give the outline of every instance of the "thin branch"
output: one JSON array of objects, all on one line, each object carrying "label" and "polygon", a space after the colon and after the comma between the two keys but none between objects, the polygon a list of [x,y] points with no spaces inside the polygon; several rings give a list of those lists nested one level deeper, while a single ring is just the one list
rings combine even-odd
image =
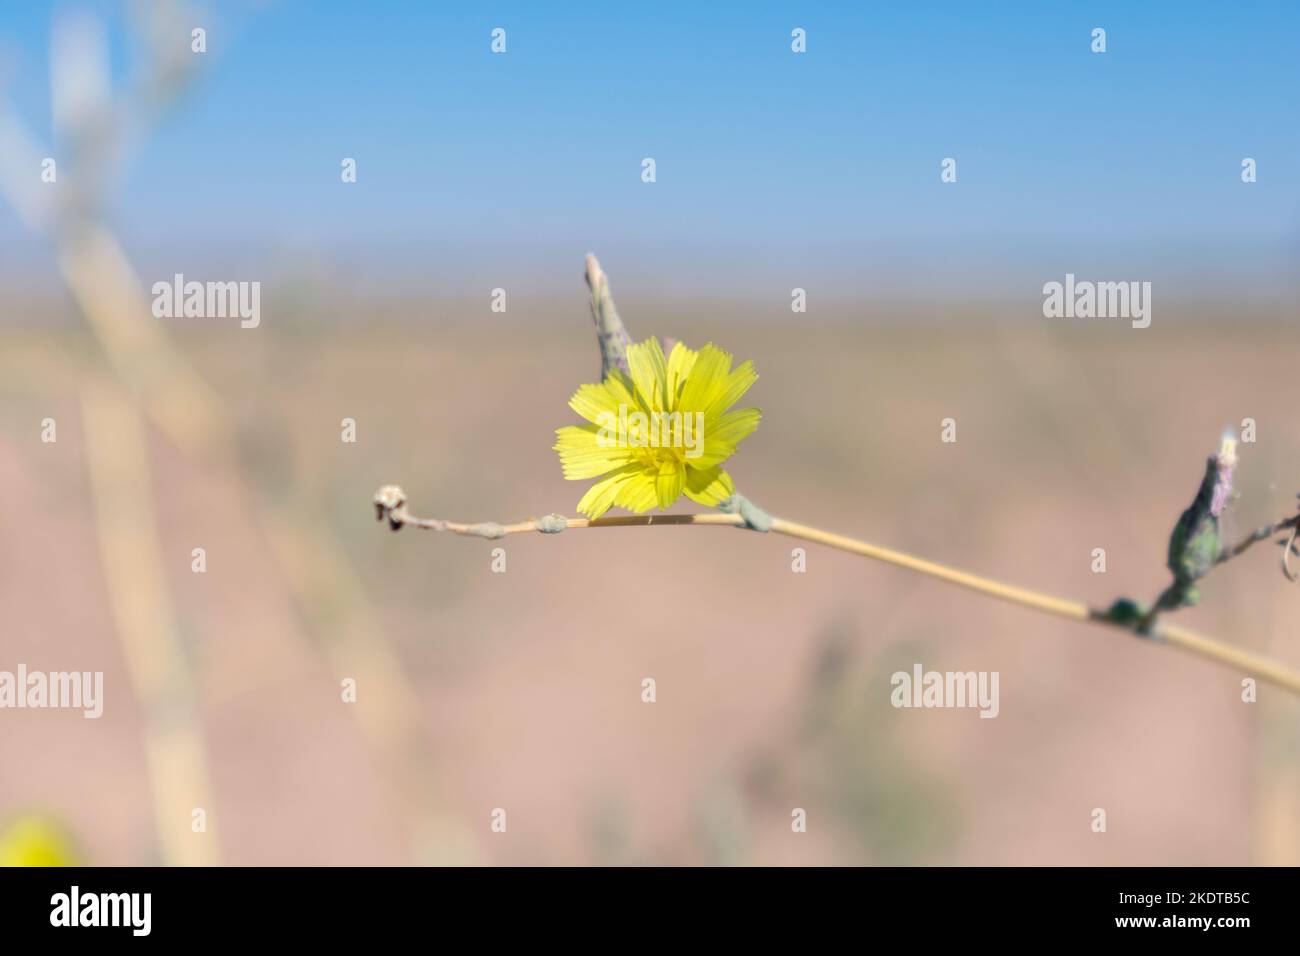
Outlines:
[{"label": "thin branch", "polygon": [[377,520],[387,519],[392,530],[397,531],[406,526],[435,531],[445,531],[460,535],[496,539],[512,534],[535,532],[555,534],[568,529],[692,524],[743,527],[746,522],[740,514],[709,513],[705,514],[636,515],[601,517],[597,519],[567,518],[556,513],[511,524],[491,522],[464,523],[441,519],[416,517],[407,511],[405,494],[399,487],[390,485],[380,489],[374,497]]},{"label": "thin branch", "polygon": [[1300,556],[1300,548],[1297,548],[1297,537],[1300,532],[1300,513],[1290,517],[1256,529],[1231,548],[1225,549],[1220,555],[1216,564],[1222,564],[1236,557],[1258,542],[1291,529],[1290,536],[1279,541],[1284,547],[1281,561],[1283,572],[1289,580],[1296,582],[1299,576],[1291,568],[1289,558],[1294,553]]},{"label": "thin branch", "polygon": [[[1084,603],[1013,585],[864,541],[779,518],[770,518],[770,531],[892,564],[1014,604],[1070,620],[1107,626],[1159,644],[1170,645],[1241,671],[1300,695],[1300,674],[1280,662],[1175,625],[1159,624],[1146,634],[1139,631],[1135,620],[1121,620],[1110,612],[1090,607]],[[594,519],[571,519],[554,514],[510,524],[491,522],[463,523],[433,518],[420,518],[408,513],[405,495],[398,486],[385,486],[374,497],[377,519],[387,521],[394,532],[407,525],[424,529],[494,539],[511,534],[534,532],[554,534],[569,529],[666,525],[707,525],[745,528],[754,526],[744,514],[721,513],[619,516]],[[1297,519],[1287,519],[1293,527]]]}]

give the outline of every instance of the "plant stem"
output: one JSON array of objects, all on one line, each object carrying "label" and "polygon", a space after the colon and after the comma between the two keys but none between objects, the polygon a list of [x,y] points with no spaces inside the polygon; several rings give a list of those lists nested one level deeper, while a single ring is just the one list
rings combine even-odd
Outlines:
[{"label": "plant stem", "polygon": [[1283,550],[1281,561],[1282,570],[1287,579],[1293,582],[1300,580],[1300,575],[1293,571],[1290,564],[1290,556],[1294,553],[1300,555],[1300,551],[1297,547],[1297,539],[1300,534],[1300,513],[1291,517],[1257,529],[1233,547],[1222,552],[1216,563],[1222,564],[1238,556],[1254,544],[1290,529],[1291,533],[1288,538],[1282,540]]},{"label": "plant stem", "polygon": [[1073,620],[1088,621],[1093,613],[1086,604],[1056,597],[998,581],[871,543],[778,518],[773,518],[772,531],[874,559],[905,568],[1019,605]]},{"label": "plant stem", "polygon": [[[1070,620],[1106,626],[1160,644],[1170,645],[1254,676],[1300,696],[1300,674],[1277,661],[1175,625],[1159,624],[1148,633],[1139,633],[1135,625],[1114,621],[1107,613],[1083,603],[1016,586],[865,541],[774,517],[770,531],[895,565],[1011,603]],[[393,531],[406,526],[493,539],[512,534],[534,532],[556,533],[568,529],[670,525],[706,525],[745,528],[748,522],[739,514],[720,513],[616,516],[593,519],[571,519],[556,515],[504,525],[491,522],[473,524],[415,517],[407,512],[405,496],[396,486],[387,486],[375,496],[377,518],[387,518]]]}]

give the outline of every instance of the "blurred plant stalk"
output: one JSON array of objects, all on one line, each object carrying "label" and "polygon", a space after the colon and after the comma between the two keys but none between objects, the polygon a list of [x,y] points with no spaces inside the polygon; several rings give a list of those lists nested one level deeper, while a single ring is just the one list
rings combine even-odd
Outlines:
[{"label": "blurred plant stalk", "polygon": [[[188,3],[160,1],[135,5],[145,60],[134,84],[115,99],[109,84],[107,42],[101,23],[87,15],[58,21],[52,41],[52,89],[56,129],[64,149],[56,185],[40,183],[42,151],[10,106],[0,101],[0,190],[29,228],[54,239],[61,274],[110,367],[83,391],[88,468],[96,497],[96,526],[115,623],[145,724],[155,822],[162,864],[211,865],[219,860],[207,758],[197,708],[196,685],[167,595],[148,449],[149,422],[187,456],[237,486],[244,486],[236,430],[223,404],[153,317],[144,286],[101,214],[113,172],[158,111],[172,104],[193,79],[195,59],[188,50],[190,26],[202,19]],[[424,849],[425,862],[471,863],[473,854],[458,825],[437,810],[442,796],[432,770],[417,698],[336,536],[310,516],[268,506],[256,495],[267,520],[261,525],[282,565],[296,602],[308,610],[326,593],[337,615],[311,618],[317,643],[339,678],[351,677],[367,689],[367,706],[353,708],[368,742],[396,790],[408,848]],[[208,809],[206,834],[190,833],[191,811]],[[455,857],[442,859],[440,846]]]}]

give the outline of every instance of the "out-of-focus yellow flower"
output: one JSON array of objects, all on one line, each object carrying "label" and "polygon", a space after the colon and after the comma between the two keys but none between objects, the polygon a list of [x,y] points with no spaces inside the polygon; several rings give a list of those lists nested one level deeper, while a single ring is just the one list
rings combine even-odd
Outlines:
[{"label": "out-of-focus yellow flower", "polygon": [[558,428],[556,445],[567,480],[601,479],[586,492],[576,508],[593,519],[615,505],[640,514],[657,505],[665,510],[684,493],[698,503],[714,507],[736,492],[732,480],[720,465],[734,454],[737,444],[755,430],[762,414],[755,408],[730,410],[758,378],[750,361],[732,370],[733,356],[709,343],[697,352],[677,342],[666,358],[657,338],[627,347],[628,374],[615,370],[602,383],[581,385],[568,404],[590,424]]},{"label": "out-of-focus yellow flower", "polygon": [[13,820],[0,828],[0,867],[44,867],[71,866],[76,864],[76,855],[70,839],[61,827],[49,819],[34,815],[27,815]]}]

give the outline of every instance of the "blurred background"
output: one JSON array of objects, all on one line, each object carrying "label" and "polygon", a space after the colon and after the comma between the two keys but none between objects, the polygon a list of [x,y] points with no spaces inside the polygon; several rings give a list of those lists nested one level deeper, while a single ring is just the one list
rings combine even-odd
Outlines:
[{"label": "blurred background", "polygon": [[[1128,4],[660,5],[632,11],[597,6],[231,3],[203,7],[169,3],[3,4],[0,24],[0,669],[104,671],[104,717],[54,710],[0,711],[0,861],[116,864],[1300,864],[1300,704],[1267,687],[1243,704],[1240,674],[1102,630],[1046,618],[884,566],[808,545],[807,573],[791,573],[791,540],[703,528],[618,529],[487,542],[377,526],[369,498],[380,484],[401,483],[418,515],[505,521],[574,508],[586,484],[564,481],[552,446],[574,388],[599,376],[582,256],[597,253],[631,334],[716,342],[757,366],[763,423],[728,466],[741,490],[776,514],[1101,606],[1122,594],[1149,601],[1166,583],[1166,542],[1224,428],[1254,418],[1258,441],[1241,446],[1232,536],[1291,512],[1299,486],[1300,175],[1293,4]],[[1300,666],[1300,590],[1285,583],[1270,543],[1216,571],[1180,622]],[[891,673],[924,668],[1000,672],[1000,715],[890,707]],[[1153,283],[1152,323],[1044,318],[1042,286],[1065,277]],[[262,320],[154,318],[149,287],[178,273],[193,281],[260,281]],[[940,183],[940,161],[952,157],[958,181]],[[793,808],[807,810],[807,833],[791,832]]]}]

